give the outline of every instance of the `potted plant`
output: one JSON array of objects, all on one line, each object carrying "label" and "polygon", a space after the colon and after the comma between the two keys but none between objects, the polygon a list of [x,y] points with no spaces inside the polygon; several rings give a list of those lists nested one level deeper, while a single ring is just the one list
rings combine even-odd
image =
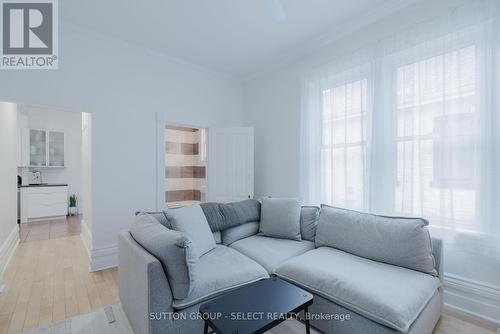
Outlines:
[{"label": "potted plant", "polygon": [[73,216],[77,215],[77,198],[76,194],[74,194],[69,197],[69,211],[68,209],[69,215]]}]

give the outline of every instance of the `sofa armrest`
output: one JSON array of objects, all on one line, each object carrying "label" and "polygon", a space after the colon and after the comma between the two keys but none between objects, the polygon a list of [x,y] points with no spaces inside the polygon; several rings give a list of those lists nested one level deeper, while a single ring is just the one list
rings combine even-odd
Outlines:
[{"label": "sofa armrest", "polygon": [[150,320],[150,315],[153,314],[160,316],[166,312],[172,312],[172,293],[161,263],[134,240],[128,231],[120,233],[118,242],[119,252],[118,280],[119,288],[119,294],[122,306],[135,333],[138,334],[146,334],[159,333],[172,324],[169,324],[172,320],[167,317],[161,317],[161,319]]},{"label": "sofa armrest", "polygon": [[442,240],[437,238],[432,237],[432,249],[433,255],[435,259],[435,267],[438,274],[439,279],[443,282],[443,257]]}]

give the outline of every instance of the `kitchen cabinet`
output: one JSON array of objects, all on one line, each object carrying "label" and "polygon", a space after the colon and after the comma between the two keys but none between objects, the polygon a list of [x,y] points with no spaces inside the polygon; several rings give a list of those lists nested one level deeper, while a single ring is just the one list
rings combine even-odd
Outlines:
[{"label": "kitchen cabinet", "polygon": [[23,139],[21,130],[21,158],[22,166],[35,167],[65,167],[64,155],[65,141],[65,136],[64,132],[60,131],[32,129],[29,129],[29,138],[28,159],[28,165],[24,164],[25,159],[23,154],[26,140]]},{"label": "kitchen cabinet", "polygon": [[39,130],[29,129],[29,143],[30,147],[29,152],[29,166],[47,166],[47,131],[43,130]]},{"label": "kitchen cabinet", "polygon": [[50,217],[65,216],[67,215],[67,209],[68,205],[67,200],[68,197],[67,192],[67,186],[45,186],[47,187],[39,186],[20,187],[21,218],[21,222],[24,223],[28,222],[28,219],[33,219]]},{"label": "kitchen cabinet", "polygon": [[48,165],[51,167],[60,167],[64,166],[64,132],[52,131],[48,131],[49,136],[48,137]]}]

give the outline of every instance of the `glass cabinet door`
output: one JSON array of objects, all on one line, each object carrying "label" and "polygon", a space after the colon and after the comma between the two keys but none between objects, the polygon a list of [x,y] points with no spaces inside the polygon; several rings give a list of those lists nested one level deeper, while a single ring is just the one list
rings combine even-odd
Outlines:
[{"label": "glass cabinet door", "polygon": [[30,161],[29,162],[30,166],[47,166],[47,160],[46,143],[47,145],[46,131],[42,130],[36,130],[30,129],[30,133],[29,140],[30,144],[29,157]]},{"label": "glass cabinet door", "polygon": [[49,166],[64,166],[64,132],[49,131]]}]

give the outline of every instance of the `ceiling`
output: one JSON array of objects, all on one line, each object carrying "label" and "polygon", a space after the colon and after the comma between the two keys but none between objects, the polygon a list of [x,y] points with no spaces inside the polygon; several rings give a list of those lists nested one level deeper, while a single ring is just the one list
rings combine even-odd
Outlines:
[{"label": "ceiling", "polygon": [[305,46],[310,49],[315,41],[324,43],[325,37],[332,39],[345,27],[361,26],[365,22],[379,18],[414,1],[412,0],[146,0],[142,1],[132,0],[66,0],[60,2],[60,17],[64,21],[93,30],[184,61],[212,69],[240,76],[249,76],[270,63],[303,55]]}]

